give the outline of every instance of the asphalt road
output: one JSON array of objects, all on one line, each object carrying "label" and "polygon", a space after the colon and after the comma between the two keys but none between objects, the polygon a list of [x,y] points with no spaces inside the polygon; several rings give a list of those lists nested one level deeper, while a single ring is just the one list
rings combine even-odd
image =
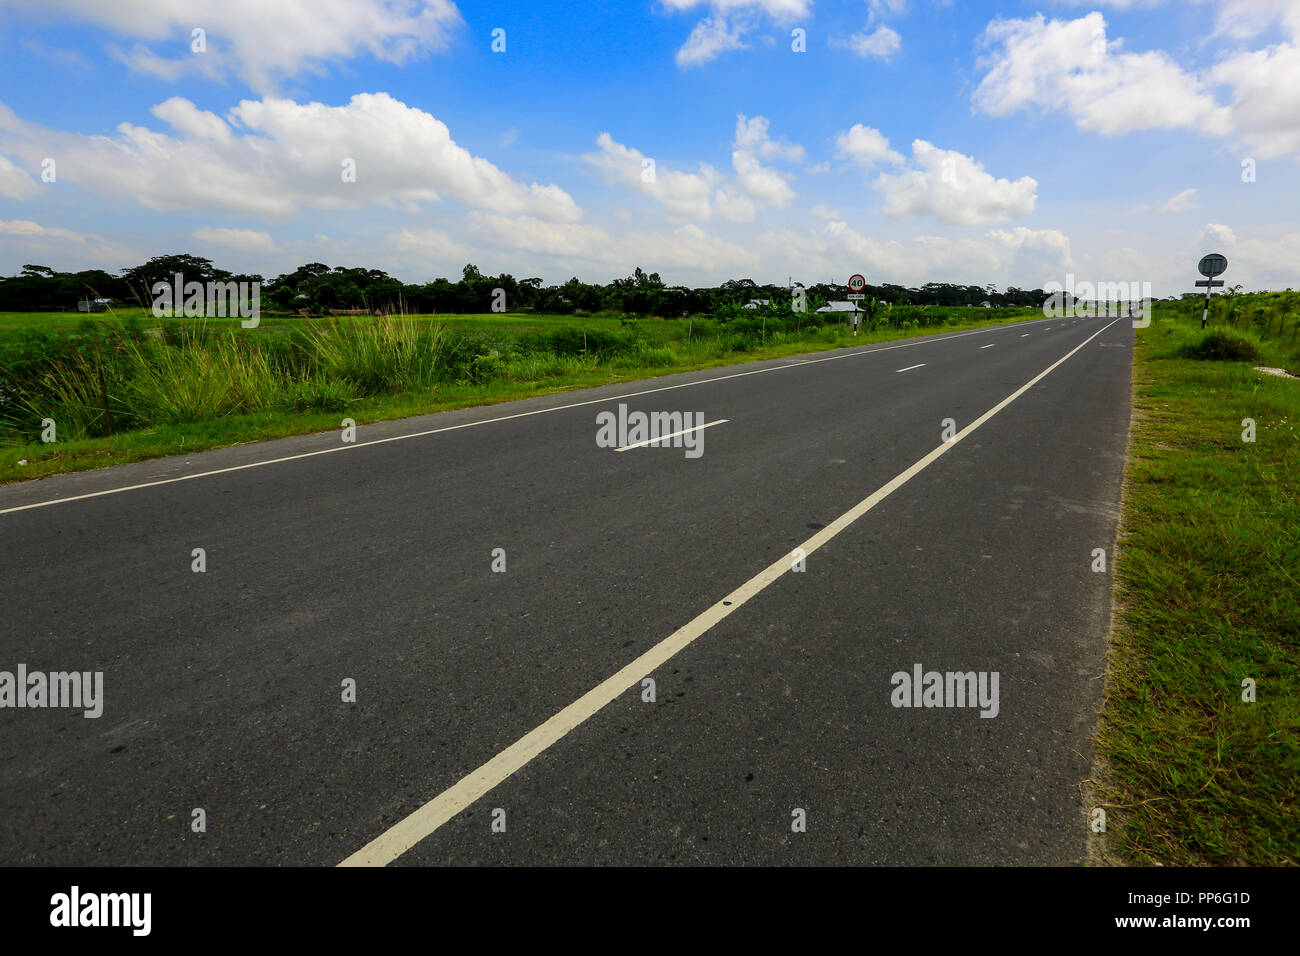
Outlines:
[{"label": "asphalt road", "polygon": [[[7,864],[337,864],[376,842],[399,864],[1071,864],[1083,859],[1088,828],[1077,784],[1089,774],[1091,735],[1100,706],[1111,575],[1092,571],[1094,548],[1113,549],[1128,426],[1132,331],[1127,319],[1053,319],[696,373],[362,427],[353,446],[333,432],[0,487],[0,671],[103,671],[104,711],[96,720],[67,709],[0,709],[0,862]],[[654,702],[644,701],[640,675],[565,733],[547,735],[526,759],[498,759],[484,796],[393,850],[393,828],[657,645]],[[691,459],[679,448],[597,448],[596,415],[623,400],[631,409],[704,413],[703,456]],[[999,674],[997,716],[973,707],[894,707],[892,676],[922,670]],[[762,575],[823,530],[803,572]],[[945,444],[943,419],[964,430],[994,408],[997,412]],[[852,523],[835,521],[888,485]],[[680,649],[660,646],[680,629],[691,630]],[[193,549],[205,549],[206,572],[192,571]],[[206,832],[192,831],[193,810],[206,812]],[[491,570],[496,548],[505,549],[506,571]]]}]

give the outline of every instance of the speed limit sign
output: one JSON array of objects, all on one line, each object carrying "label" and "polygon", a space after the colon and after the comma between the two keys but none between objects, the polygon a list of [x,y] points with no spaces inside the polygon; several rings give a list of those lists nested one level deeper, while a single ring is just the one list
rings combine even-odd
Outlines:
[{"label": "speed limit sign", "polygon": [[865,288],[866,282],[865,277],[860,274],[856,274],[850,277],[848,284],[849,290],[856,293],[861,291]]}]

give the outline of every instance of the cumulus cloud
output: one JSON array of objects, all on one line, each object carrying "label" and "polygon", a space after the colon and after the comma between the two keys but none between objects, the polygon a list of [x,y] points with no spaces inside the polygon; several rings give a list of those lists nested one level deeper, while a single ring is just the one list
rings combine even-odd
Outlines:
[{"label": "cumulus cloud", "polygon": [[671,169],[655,161],[651,167],[647,161],[651,159],[637,149],[618,143],[608,132],[602,132],[597,139],[598,152],[582,157],[590,164],[602,172],[607,182],[630,188],[663,204],[674,214],[684,218],[705,220],[713,216],[709,198],[722,176],[708,164],[700,164],[698,173],[690,173]]},{"label": "cumulus cloud", "polygon": [[862,124],[854,124],[849,130],[838,135],[836,139],[836,158],[848,160],[864,168],[869,169],[882,162],[897,164],[904,162],[904,157],[890,148],[888,139],[876,129]]},{"label": "cumulus cloud", "polygon": [[[218,77],[232,72],[261,93],[273,92],[279,81],[305,70],[319,71],[326,63],[367,55],[399,64],[420,53],[445,48],[451,33],[463,20],[451,0],[256,0],[131,0],[112,4],[96,0],[0,0],[0,4],[37,22],[92,21],[114,35],[136,41],[128,51],[117,50],[117,57],[137,71],[172,80],[191,72]],[[205,30],[206,51],[192,52],[192,32],[196,27]]]},{"label": "cumulus cloud", "polygon": [[701,163],[697,172],[682,172],[653,161],[639,150],[617,142],[605,131],[596,139],[599,152],[583,157],[587,162],[602,172],[607,182],[626,187],[660,202],[674,215],[686,219],[705,221],[716,215],[724,219],[741,222],[753,221],[759,207],[784,207],[793,201],[795,194],[784,174],[760,161],[762,157],[801,162],[805,154],[802,146],[770,136],[768,119],[760,116],[751,118],[739,113],[732,148],[733,177],[727,177],[710,165]]},{"label": "cumulus cloud", "polygon": [[1300,5],[1293,0],[1220,0],[1216,15],[1216,33],[1240,39],[1253,37],[1271,28],[1274,24],[1278,24],[1293,39],[1300,39]]},{"label": "cumulus cloud", "polygon": [[1071,113],[1080,129],[1110,134],[1142,129],[1198,126],[1222,132],[1227,130],[1227,116],[1197,78],[1183,71],[1171,58],[1158,50],[1139,54],[1122,52],[1121,43],[1107,41],[1105,18],[1097,11],[1072,21],[1046,20],[1042,15],[1020,20],[997,19],[988,25],[982,41],[997,51],[985,63],[989,71],[974,93],[975,106],[994,116],[1006,116],[1028,106]]},{"label": "cumulus cloud", "polygon": [[1300,156],[1300,47],[1286,42],[1263,50],[1242,52],[1217,63],[1209,73],[1213,81],[1232,87],[1233,97],[1230,118],[1231,129],[1247,146],[1265,159],[1285,155]]},{"label": "cumulus cloud", "polygon": [[1202,241],[1208,241],[1210,245],[1219,245],[1230,246],[1235,245],[1237,240],[1234,231],[1226,225],[1214,223],[1208,223],[1201,235]]},{"label": "cumulus cloud", "polygon": [[901,50],[901,37],[897,32],[887,26],[882,25],[872,32],[858,32],[853,34],[845,41],[833,41],[838,45],[846,46],[860,57],[889,60]]},{"label": "cumulus cloud", "polygon": [[[1286,41],[1260,50],[1232,52],[1203,72],[1185,70],[1163,51],[1125,52],[1123,40],[1108,40],[1103,14],[1094,11],[1074,21],[1046,20],[1042,15],[1020,20],[995,19],[986,29],[982,40],[993,52],[982,63],[989,70],[972,96],[976,107],[996,117],[1031,108],[1068,113],[1080,129],[1110,135],[1150,129],[1194,129],[1214,136],[1234,136],[1264,158],[1300,154],[1300,46]],[[1293,2],[1225,0],[1223,8],[1241,16],[1230,30],[1221,18],[1220,28],[1234,36],[1250,36],[1278,21],[1294,40],[1300,30],[1300,7]],[[1223,87],[1232,93],[1227,105],[1219,104],[1211,90]]]},{"label": "cumulus cloud", "polygon": [[806,16],[811,12],[811,0],[663,0],[664,6],[673,12],[682,12],[706,6],[710,14],[696,24],[686,41],[675,55],[678,67],[698,66],[708,62],[725,52],[746,48],[743,36],[754,29],[760,14],[764,14],[779,23],[787,24]]},{"label": "cumulus cloud", "polygon": [[768,134],[769,122],[765,117],[755,117],[751,121],[742,114],[738,116],[732,155],[737,185],[760,205],[780,207],[787,206],[794,198],[794,192],[783,175],[774,169],[760,163],[759,157],[801,161],[804,156],[803,147],[783,140],[772,140]]},{"label": "cumulus cloud", "polygon": [[729,23],[725,17],[719,16],[701,20],[694,28],[683,45],[676,54],[676,62],[679,67],[697,66],[708,62],[727,51],[747,48],[742,38],[747,28],[740,23]]},{"label": "cumulus cloud", "polygon": [[929,214],[946,223],[961,225],[993,225],[1033,213],[1036,202],[1037,180],[1027,176],[1014,181],[995,177],[984,170],[982,164],[959,152],[941,149],[922,139],[913,141],[911,166],[896,173],[881,173],[872,185],[885,196],[884,212],[895,218]]},{"label": "cumulus cloud", "polygon": [[[469,208],[569,221],[579,219],[582,211],[568,194],[557,186],[518,182],[485,159],[473,155],[453,141],[447,126],[425,111],[409,107],[385,93],[356,95],[342,107],[272,98],[242,101],[223,118],[179,97],[155,106],[153,114],[171,126],[171,133],[126,123],[119,124],[116,136],[90,136],[42,129],[19,120],[10,110],[0,108],[0,129],[15,140],[10,150],[34,165],[47,153],[59,157],[59,177],[109,198],[130,198],[154,210],[217,210],[284,218],[303,208],[356,208],[371,204],[396,205],[452,199]],[[347,170],[355,170],[355,181],[344,181]]]}]

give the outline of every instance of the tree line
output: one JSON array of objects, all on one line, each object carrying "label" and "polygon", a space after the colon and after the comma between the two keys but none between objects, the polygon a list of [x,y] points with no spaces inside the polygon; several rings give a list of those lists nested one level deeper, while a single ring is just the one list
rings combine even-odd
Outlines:
[{"label": "tree line", "polygon": [[[0,277],[0,311],[76,311],[78,300],[104,298],[118,305],[149,306],[153,300],[151,289],[157,281],[172,282],[179,272],[187,282],[260,282],[263,313],[316,314],[358,310],[428,314],[492,312],[497,302],[508,312],[530,311],[560,314],[607,311],[668,317],[735,311],[753,300],[766,300],[771,311],[789,310],[795,286],[758,284],[750,279],[731,279],[715,287],[666,286],[658,274],[637,267],[632,275],[603,285],[581,282],[576,276],[561,284],[545,286],[540,278],[516,278],[510,274],[484,275],[474,264],[466,264],[458,281],[442,278],[423,283],[405,283],[381,270],[310,263],[266,281],[261,275],[232,273],[215,267],[211,260],[187,254],[160,256],[114,275],[102,269],[68,273],[29,263],[16,276]],[[913,289],[896,284],[867,285],[863,294],[880,304],[966,306],[988,303],[994,306],[1040,306],[1046,297],[1045,291],[933,282]],[[824,302],[845,299],[848,285],[817,283],[803,287],[809,311]]]}]

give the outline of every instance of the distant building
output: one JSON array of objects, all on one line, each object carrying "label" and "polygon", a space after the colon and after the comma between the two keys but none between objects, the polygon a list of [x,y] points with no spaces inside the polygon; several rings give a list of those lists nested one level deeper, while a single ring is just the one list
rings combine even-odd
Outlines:
[{"label": "distant building", "polygon": [[93,313],[106,312],[112,300],[105,298],[97,298],[95,299],[89,299],[79,300],[77,304],[77,310],[80,312]]},{"label": "distant building", "polygon": [[853,312],[860,311],[858,303],[854,301],[831,301],[824,306],[816,310],[817,313],[830,313]]},{"label": "distant building", "polygon": [[752,299],[744,305],[742,308],[754,310],[761,307],[764,308],[770,307],[771,303],[770,299]]}]

